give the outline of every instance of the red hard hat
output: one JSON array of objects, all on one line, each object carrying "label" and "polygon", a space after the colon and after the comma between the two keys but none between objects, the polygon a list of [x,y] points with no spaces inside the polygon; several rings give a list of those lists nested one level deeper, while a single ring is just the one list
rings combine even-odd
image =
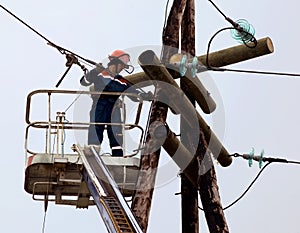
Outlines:
[{"label": "red hard hat", "polygon": [[118,59],[124,63],[124,64],[128,64],[129,60],[130,62],[130,58],[129,54],[122,50],[114,50],[111,54],[110,56],[109,54],[109,60]]}]

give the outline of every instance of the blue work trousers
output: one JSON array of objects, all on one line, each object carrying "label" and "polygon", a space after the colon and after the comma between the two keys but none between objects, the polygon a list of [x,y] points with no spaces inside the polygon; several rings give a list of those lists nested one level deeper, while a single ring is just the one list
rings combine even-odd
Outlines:
[{"label": "blue work trousers", "polygon": [[[119,156],[123,156],[122,149],[123,139],[121,121],[121,114],[119,100],[116,101],[112,99],[106,98],[108,99],[104,98],[94,102],[92,108],[90,112],[90,121],[97,123],[117,123],[118,125],[103,124],[99,125],[90,125],[88,135],[88,144],[92,144],[99,145],[103,142],[103,133],[106,125],[107,129],[107,133],[109,140],[110,147],[112,148],[112,155]],[[119,148],[116,150],[113,148]],[[115,150],[115,155],[114,153]]]}]

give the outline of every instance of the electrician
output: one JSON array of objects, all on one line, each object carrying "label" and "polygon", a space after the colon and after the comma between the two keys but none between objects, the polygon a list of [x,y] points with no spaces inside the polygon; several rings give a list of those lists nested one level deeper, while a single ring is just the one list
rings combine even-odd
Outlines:
[{"label": "electrician", "polygon": [[[130,58],[129,54],[121,50],[114,50],[109,57],[109,61],[106,69],[101,72],[99,67],[97,67],[87,73],[80,83],[85,86],[92,85],[94,86],[94,91],[99,92],[122,92],[129,88],[130,84],[119,74],[122,70],[132,68],[133,72],[133,68],[130,64],[129,66]],[[121,105],[118,95],[92,95],[93,102],[90,112],[90,121],[97,123],[121,123],[121,113],[120,109]],[[119,157],[123,156],[123,150],[122,146],[123,138],[121,125],[113,125],[107,124],[107,133],[112,153],[112,156],[117,156]],[[88,144],[100,146],[103,140],[103,132],[106,124],[97,124],[95,125],[90,125],[88,135]],[[134,89],[134,93],[140,94],[142,98],[148,99],[153,98],[152,92],[142,93]]]}]

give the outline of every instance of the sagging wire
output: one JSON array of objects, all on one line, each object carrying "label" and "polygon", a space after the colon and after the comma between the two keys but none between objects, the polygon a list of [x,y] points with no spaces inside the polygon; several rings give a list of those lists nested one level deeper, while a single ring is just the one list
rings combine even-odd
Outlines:
[{"label": "sagging wire", "polygon": [[298,161],[291,161],[283,158],[267,157],[263,157],[263,150],[261,154],[256,156],[255,157],[254,152],[253,150],[248,154],[240,154],[236,153],[230,156],[237,157],[235,158],[239,157],[243,158],[249,161],[249,166],[253,165],[252,164],[252,161],[250,164],[250,161],[254,160],[259,162],[260,165],[263,162],[267,162],[261,169],[260,171],[255,178],[250,184],[246,190],[242,193],[242,195],[229,205],[222,209],[225,210],[229,208],[235,204],[241,199],[245,196],[245,195],[250,189],[257,180],[267,166],[273,163],[278,163],[295,164],[300,165],[300,162]]},{"label": "sagging wire", "polygon": [[209,63],[209,57],[210,49],[213,39],[220,33],[226,30],[232,29],[232,27],[227,27],[225,28],[219,29],[210,39],[208,43],[206,55],[206,66],[207,70],[211,70],[218,69],[220,68],[211,67]]},{"label": "sagging wire", "polygon": [[230,204],[223,208],[223,210],[226,210],[233,206],[235,204],[242,199],[254,184],[265,169],[266,167],[272,163],[273,162],[268,162],[268,163],[264,165],[256,176],[250,184],[242,194],[234,201]]},{"label": "sagging wire", "polygon": [[[293,164],[300,165],[300,161],[293,161],[282,158],[270,157],[263,157],[264,152],[262,151],[260,155],[254,155],[254,151],[252,148],[249,154],[243,154],[235,153],[229,156],[236,157],[234,158],[240,157],[245,159],[248,160],[249,165],[251,168],[253,159],[254,160],[260,163],[259,164],[261,169],[258,174],[257,174],[253,180],[241,195],[234,201],[230,204],[223,208],[223,210],[227,210],[241,200],[247,193],[254,184],[256,182],[263,172],[270,164],[277,163]],[[198,210],[199,209],[203,211],[205,210],[202,207],[198,206]],[[260,166],[262,162],[267,162],[264,166]]]},{"label": "sagging wire", "polygon": [[[250,189],[254,184],[265,169],[267,166],[271,164],[271,162],[270,162],[266,164],[265,164],[260,171],[253,180],[243,193],[234,201],[230,204],[223,208],[222,208],[224,211],[230,208],[231,207],[243,198]],[[203,207],[198,206],[198,210],[199,209],[202,211],[204,211]]]}]

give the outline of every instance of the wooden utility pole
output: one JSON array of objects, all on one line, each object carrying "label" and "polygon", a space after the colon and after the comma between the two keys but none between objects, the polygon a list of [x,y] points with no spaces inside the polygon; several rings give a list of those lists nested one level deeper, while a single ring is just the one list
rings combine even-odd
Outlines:
[{"label": "wooden utility pole", "polygon": [[[211,173],[209,172],[205,173],[204,179],[208,179],[202,184],[202,176],[200,179],[200,185],[205,191],[200,193],[200,195],[205,198],[201,198],[203,202],[203,206],[208,206],[212,203],[211,209],[207,208],[207,217],[208,225],[213,225],[217,223],[219,231],[215,232],[227,232],[226,229],[227,225],[223,213],[217,186],[216,181],[216,177],[215,175],[212,161],[208,153],[211,149],[215,155],[222,154],[218,157],[223,159],[219,160],[224,166],[228,166],[231,162],[231,158],[225,148],[221,144],[194,107],[183,93],[177,97],[176,101],[178,105],[183,106],[180,110],[185,121],[189,128],[192,128],[193,124],[190,120],[193,112],[196,113],[200,130],[196,133],[200,134],[200,138],[199,142],[191,139],[198,147],[196,152],[191,146],[187,149],[182,148],[180,156],[181,160],[177,158],[173,158],[173,154],[175,149],[180,146],[176,140],[169,135],[163,144],[163,146],[178,165],[183,164],[181,161],[188,159],[189,163],[183,173],[187,174],[186,178],[191,180],[193,184],[197,186],[197,178],[190,177],[192,173],[195,177],[199,175],[199,171],[197,167],[190,158],[197,155],[202,163],[204,156],[206,160],[204,164],[210,168]],[[149,50],[142,53],[139,58],[140,64],[148,76],[155,80],[170,84],[178,89],[179,87],[167,70],[160,62],[153,51]],[[169,92],[168,88],[163,90],[167,92],[171,99],[176,98]],[[185,153],[184,151],[188,151],[190,153]],[[188,216],[192,215],[190,211]],[[210,141],[209,145],[206,141]],[[210,158],[209,162],[206,158]],[[208,170],[206,166],[206,172]],[[215,182],[210,182],[212,180]],[[196,190],[200,187],[198,186]]]},{"label": "wooden utility pole", "polygon": [[[222,166],[227,166],[232,162],[226,150],[195,109],[196,101],[205,113],[211,113],[217,106],[207,91],[198,79],[192,81],[189,72],[180,81],[181,87],[189,102],[182,106],[190,111],[191,107],[196,113],[200,130],[196,132],[193,126],[188,118],[182,114],[181,125],[181,143],[171,131],[169,137],[163,143],[160,137],[156,137],[154,131],[161,126],[166,126],[167,111],[169,106],[159,101],[153,101],[151,109],[149,127],[147,134],[145,148],[142,154],[140,172],[137,183],[136,190],[132,203],[132,210],[143,231],[147,231],[152,199],[159,159],[161,144],[178,165],[182,165],[181,160],[173,157],[177,148],[180,148],[180,154],[184,157],[192,158],[190,164],[183,170],[181,187],[182,201],[182,233],[199,233],[198,210],[198,200],[197,189],[199,192],[210,233],[221,232],[229,232],[223,211],[218,190],[216,175],[210,153],[214,154]],[[161,88],[157,81],[161,81],[172,85],[179,89],[173,78],[179,78],[178,71],[167,70],[162,64],[168,67],[174,62],[180,62],[182,54],[178,55],[180,32],[181,27],[181,43],[182,53],[189,54],[190,58],[195,56],[195,49],[194,0],[174,0],[166,25],[163,31],[163,49],[161,59],[155,58],[155,54],[147,51],[140,56],[140,64],[144,71],[136,74],[125,77],[133,83],[137,83],[152,79],[156,85],[156,97],[160,97],[168,91]],[[273,46],[270,38],[259,39],[256,48],[249,48],[243,45],[237,46],[209,54],[209,66],[214,67],[220,67],[267,54],[273,52]],[[206,65],[206,54],[197,58],[201,63]],[[209,170],[200,176],[199,168]],[[148,58],[150,67],[146,67]],[[225,53],[230,53],[229,57]],[[170,92],[170,96],[175,95]]]},{"label": "wooden utility pole", "polygon": [[[182,233],[198,233],[199,231],[198,201],[198,182],[193,184],[188,178],[185,173],[181,173],[181,204],[182,212],[181,210],[182,220]],[[181,23],[181,53],[186,55],[190,58],[195,56],[195,27],[194,0],[187,0],[185,9],[183,19]],[[183,145],[188,148],[192,155],[196,158],[196,149],[199,143],[199,140],[197,140],[199,134],[198,127],[190,127],[186,120],[181,115],[180,128],[180,138]],[[193,106],[195,107],[196,102],[194,97],[189,91],[188,85],[186,85],[189,80],[185,77],[184,79],[180,79],[180,86],[183,91]],[[195,159],[192,159],[188,168],[190,170],[194,170],[196,175],[195,180],[198,181],[198,172],[199,168],[197,160]]]},{"label": "wooden utility pole", "polygon": [[[160,153],[160,149],[156,149],[159,142],[154,138],[150,136],[152,132],[147,132],[146,145],[145,143],[146,148],[142,151],[144,151],[141,156],[141,162],[139,174],[136,187],[136,192],[133,197],[131,209],[144,233],[147,231],[148,223],[151,207],[153,193],[155,185],[155,180],[157,172],[158,165]],[[149,121],[150,125],[156,122],[165,122],[167,114],[167,106],[163,103],[154,101],[152,104],[152,109]]]},{"label": "wooden utility pole", "polygon": [[222,144],[217,137],[198,112],[178,85],[177,83],[164,65],[162,65],[159,59],[153,51],[147,50],[142,53],[139,57],[140,65],[144,69],[147,76],[153,80],[158,81],[176,89],[166,87],[162,92],[173,102],[170,102],[170,106],[178,111],[188,124],[190,128],[195,128],[195,123],[199,125],[207,142],[209,142],[209,150],[213,153],[220,164],[225,167],[230,165],[232,161],[232,157],[231,157],[226,149]]},{"label": "wooden utility pole", "polygon": [[179,33],[183,16],[186,6],[186,4],[187,0],[174,0],[172,7],[168,16],[167,23],[164,29],[163,30],[163,38],[162,36],[163,44],[163,54],[161,59],[162,63],[163,63],[167,64],[172,56],[178,53],[179,47]]},{"label": "wooden utility pole", "polygon": [[[147,230],[148,223],[151,206],[153,191],[155,184],[155,180],[159,159],[160,149],[155,151],[151,151],[151,153],[147,153],[147,149],[142,155],[141,160],[140,174],[138,178],[136,189],[137,189],[136,193],[133,198],[132,205],[132,210],[143,231],[146,232]],[[172,33],[174,27],[180,27],[181,18],[184,11],[186,0],[180,1],[175,1],[171,10],[171,15],[174,17],[169,17],[167,25],[163,30],[163,54],[161,59],[168,62],[172,55],[178,53],[178,49],[179,34],[178,39],[174,39]],[[164,125],[167,117],[168,106],[160,101],[154,101],[152,104],[152,109],[150,114],[150,118],[149,125],[159,121]],[[150,147],[154,139],[151,139],[151,134],[147,131],[146,148]],[[158,96],[164,91],[161,90],[159,85],[157,85],[156,90],[156,95]],[[169,46],[168,48],[164,46]]]},{"label": "wooden utility pole", "polygon": [[[182,176],[182,221],[182,232],[184,233],[199,232],[198,213],[198,195],[197,191],[199,188],[199,192],[204,209],[207,222],[210,232],[229,232],[219,195],[216,175],[212,161],[209,165],[211,168],[205,174],[198,178],[200,184],[195,188],[183,173]],[[204,136],[203,131],[203,127],[199,126],[201,131],[195,132],[182,118],[181,137],[182,143],[187,145],[192,148],[197,148],[195,151],[195,155],[199,161],[193,160],[192,162],[196,164],[191,167],[200,169],[196,165],[200,164],[204,161],[204,157],[212,158],[207,154],[208,148],[207,140]],[[191,58],[195,56],[195,17],[194,0],[189,0],[186,7],[184,17],[182,24],[182,31],[181,35],[182,41],[181,47],[188,55]],[[181,87],[195,108],[195,99],[185,82],[181,78],[180,83]],[[193,138],[200,139],[193,143]],[[201,171],[197,174],[200,176]]]}]

